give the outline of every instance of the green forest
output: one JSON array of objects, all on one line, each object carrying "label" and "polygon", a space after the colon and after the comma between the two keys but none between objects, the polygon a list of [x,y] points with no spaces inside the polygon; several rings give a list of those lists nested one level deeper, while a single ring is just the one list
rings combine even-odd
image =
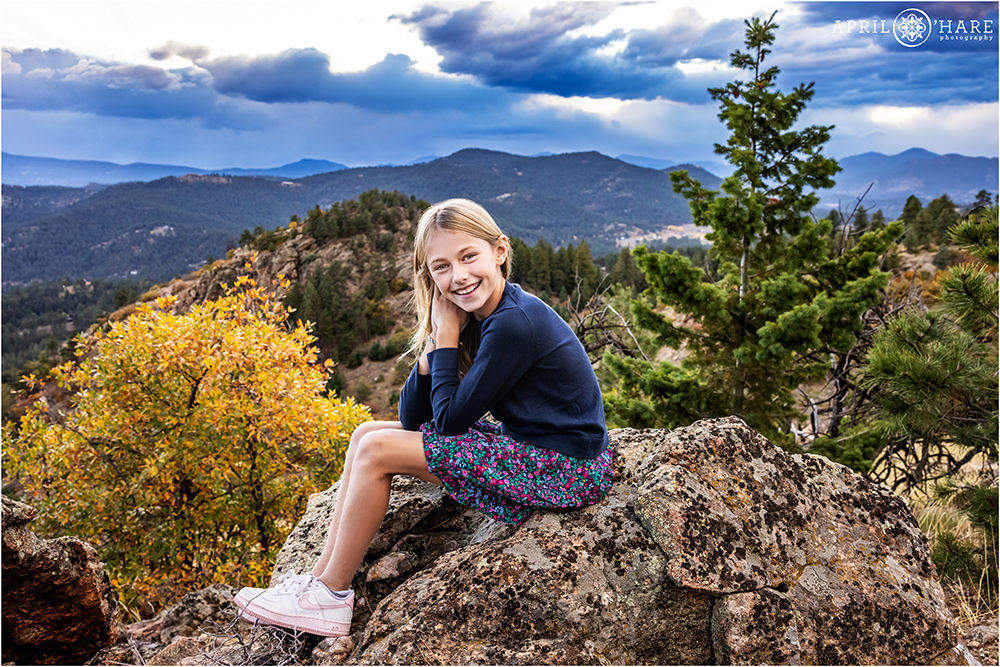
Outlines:
[{"label": "green forest", "polygon": [[70,279],[65,278],[26,285],[4,293],[2,303],[3,384],[15,382],[20,375],[31,372],[38,374],[39,368],[51,366],[50,359],[59,356],[59,352],[77,332],[84,330],[112,311],[134,301],[151,285],[147,282],[131,280],[122,281]]}]

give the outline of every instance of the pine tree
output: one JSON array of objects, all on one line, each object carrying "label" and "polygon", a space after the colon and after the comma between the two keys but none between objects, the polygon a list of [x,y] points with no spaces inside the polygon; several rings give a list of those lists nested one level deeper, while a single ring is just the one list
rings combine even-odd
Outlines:
[{"label": "pine tree", "polygon": [[899,219],[905,227],[906,235],[904,242],[908,250],[914,251],[926,244],[928,236],[926,216],[922,217],[923,209],[920,200],[912,194],[905,203]]},{"label": "pine tree", "polygon": [[530,247],[521,239],[517,237],[510,237],[511,253],[514,259],[511,265],[511,273],[510,278],[512,282],[525,285],[528,285],[533,273],[532,261],[532,255],[530,251]]},{"label": "pine tree", "polygon": [[552,265],[554,261],[554,248],[544,238],[540,238],[533,248],[531,254],[532,259],[531,263],[532,267],[532,271],[528,283],[536,287],[536,289],[543,291],[555,291],[552,270]]},{"label": "pine tree", "polygon": [[838,209],[831,209],[826,217],[831,221],[831,234],[835,236],[839,235],[844,223],[843,219]]},{"label": "pine tree", "polygon": [[939,244],[947,241],[949,229],[959,222],[960,217],[955,203],[945,194],[928,203],[926,210],[931,222],[930,236],[933,242]]},{"label": "pine tree", "polygon": [[583,239],[576,249],[572,261],[572,272],[569,277],[571,294],[571,299],[574,303],[583,304],[587,302],[597,289],[599,278],[588,243]]},{"label": "pine tree", "polygon": [[905,203],[899,219],[903,222],[906,227],[913,223],[922,209],[922,205],[919,199],[914,195],[910,195]]},{"label": "pine tree", "polygon": [[884,215],[881,209],[879,209],[872,215],[871,222],[871,228],[874,230],[879,230],[884,229],[887,223]]},{"label": "pine tree", "polygon": [[688,198],[695,224],[711,227],[710,274],[678,253],[652,253],[641,247],[634,253],[653,294],[684,317],[672,322],[639,300],[632,305],[638,323],[657,332],[659,343],[677,348],[684,344],[689,352],[681,366],[605,356],[605,362],[621,380],[618,389],[607,393],[607,410],[613,422],[638,426],[683,424],[702,417],[737,414],[764,434],[786,443],[795,405],[794,388],[827,374],[831,352],[849,351],[862,327],[861,314],[877,300],[888,275],[876,269],[880,257],[902,225],[863,234],[852,248],[836,256],[830,250],[831,221],[810,216],[818,201],[815,190],[832,187],[838,164],[820,152],[832,126],[813,126],[791,130],[813,93],[813,84],[800,85],[788,94],[774,90],[778,67],[764,67],[777,26],[773,16],[746,22],[746,51],[734,51],[730,63],[750,76],[709,92],[720,104],[720,118],[730,130],[728,143],[715,147],[736,169],[721,185],[721,192],[707,190],[684,170],[671,174],[675,190]]},{"label": "pine tree", "polygon": [[608,275],[608,280],[611,284],[618,285],[623,285],[629,288],[635,296],[639,291],[643,290],[648,286],[641,271],[636,264],[632,254],[624,247],[619,253],[616,261]]},{"label": "pine tree", "polygon": [[983,189],[977,193],[972,209],[988,207],[997,202],[995,199],[987,190]]},{"label": "pine tree", "polygon": [[900,314],[879,331],[867,356],[859,386],[867,395],[857,411],[852,437],[857,441],[875,435],[882,446],[874,458],[881,475],[899,485],[911,486],[950,473],[979,456],[996,463],[998,418],[996,373],[998,365],[997,210],[995,206],[965,220],[950,230],[951,241],[978,260],[955,265],[940,277],[941,299],[926,312],[915,308]]},{"label": "pine tree", "polygon": [[852,228],[854,233],[861,233],[868,230],[870,223],[869,217],[867,211],[864,207],[859,207],[851,223]]}]

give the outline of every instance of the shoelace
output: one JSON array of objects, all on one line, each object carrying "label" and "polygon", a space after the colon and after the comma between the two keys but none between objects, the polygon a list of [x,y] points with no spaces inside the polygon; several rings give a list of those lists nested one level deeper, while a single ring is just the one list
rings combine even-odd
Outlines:
[{"label": "shoelace", "polygon": [[278,579],[273,589],[277,591],[279,590],[283,590],[290,587],[296,583],[298,579],[305,577],[305,574],[299,575],[294,570],[290,570],[280,577]]},{"label": "shoelace", "polygon": [[[306,576],[300,577],[298,581],[291,581],[287,590],[297,597],[299,595],[313,587],[320,580],[310,573]],[[293,588],[292,584],[298,584]]]},{"label": "shoelace", "polygon": [[316,577],[310,573],[297,574],[292,570],[279,577],[275,585],[262,591],[257,595],[266,595],[269,597],[275,595],[298,594],[303,585],[308,583]]}]

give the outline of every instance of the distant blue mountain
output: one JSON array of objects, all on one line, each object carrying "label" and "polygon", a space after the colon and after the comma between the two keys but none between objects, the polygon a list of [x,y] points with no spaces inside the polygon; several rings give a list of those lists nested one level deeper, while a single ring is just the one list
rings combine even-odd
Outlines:
[{"label": "distant blue mountain", "polygon": [[655,169],[664,169],[678,164],[678,162],[673,160],[668,160],[628,154],[619,154],[616,159],[639,166]]},{"label": "distant blue mountain", "polygon": [[[236,168],[215,170],[228,175],[267,176],[286,178],[301,178],[314,175],[347,169],[346,165],[326,160],[314,159],[302,159],[296,162],[277,167],[265,169],[246,169]],[[212,173],[202,170],[188,173]]]},{"label": "distant blue mountain", "polygon": [[[998,187],[998,159],[951,154],[941,155],[922,148],[912,148],[895,155],[870,152],[837,159],[842,170],[834,176],[837,184],[832,188],[820,192],[821,200],[818,213],[840,207],[846,215],[852,210],[858,198],[868,190],[861,205],[872,211],[882,209],[884,215],[890,220],[898,217],[908,196],[915,195],[925,204],[945,193],[959,205],[972,203],[980,190],[986,190],[996,195]],[[670,160],[625,154],[620,154],[617,159],[634,165],[657,169],[678,169],[686,166]],[[697,161],[698,166],[720,177],[724,177],[732,173],[732,165],[708,161]]]},{"label": "distant blue mountain", "polygon": [[422,164],[436,160],[440,158],[440,156],[434,155],[426,155],[417,158],[406,164],[409,165],[413,165]]},{"label": "distant blue mountain", "polygon": [[298,178],[345,169],[346,165],[325,160],[305,159],[279,167],[254,169],[236,168],[209,170],[179,165],[140,163],[121,164],[99,161],[68,160],[17,155],[4,152],[2,156],[2,183],[12,185],[52,185],[80,187],[92,184],[110,184],[139,181],[150,181],[165,177],[192,174],[222,173],[232,175],[280,178]]},{"label": "distant blue mountain", "polygon": [[881,209],[889,220],[899,216],[908,197],[915,194],[924,205],[945,193],[959,206],[971,204],[981,189],[996,195],[998,186],[998,157],[973,157],[954,154],[940,155],[921,148],[912,148],[895,155],[870,152],[838,159],[842,171],[835,175],[836,186],[821,193],[821,209],[841,207],[845,214],[852,210],[857,198],[869,190],[861,205],[872,211]]},{"label": "distant blue mountain", "polygon": [[[620,154],[615,158],[624,162],[638,166],[661,170],[673,168],[682,163],[678,161],[630,154]],[[733,169],[731,165],[722,162],[710,160],[697,160],[695,161],[684,161],[683,164],[692,164],[698,167],[721,177],[729,175]]]}]

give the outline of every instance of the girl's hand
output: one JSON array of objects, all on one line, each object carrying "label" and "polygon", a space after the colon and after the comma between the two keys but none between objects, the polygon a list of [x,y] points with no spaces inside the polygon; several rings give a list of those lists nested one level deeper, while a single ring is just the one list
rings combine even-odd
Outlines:
[{"label": "girl's hand", "polygon": [[457,347],[460,333],[468,321],[470,315],[444,296],[435,285],[431,314],[433,346],[437,348],[442,347]]}]

